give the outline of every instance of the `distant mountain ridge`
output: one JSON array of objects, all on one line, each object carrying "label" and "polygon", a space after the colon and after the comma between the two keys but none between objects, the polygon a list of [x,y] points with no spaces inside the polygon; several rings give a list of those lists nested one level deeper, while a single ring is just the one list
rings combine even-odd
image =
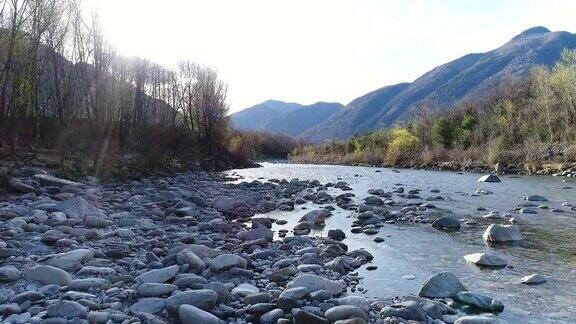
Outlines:
[{"label": "distant mountain ridge", "polygon": [[303,132],[327,119],[344,108],[343,104],[335,103],[320,102],[310,105],[304,105],[273,100],[269,100],[230,115],[230,119],[233,127],[240,130],[256,130],[289,135],[296,137],[300,136]]},{"label": "distant mountain ridge", "polygon": [[317,125],[302,132],[301,137],[313,142],[320,142],[332,139],[346,139],[357,133],[362,133],[392,126],[396,122],[407,119],[419,104],[425,102],[441,107],[449,107],[460,100],[482,96],[499,83],[509,78],[518,78],[526,76],[535,65],[551,66],[558,60],[563,48],[576,49],[576,35],[565,31],[553,32],[544,27],[533,27],[519,34],[497,49],[484,53],[469,54],[433,69],[411,83],[402,83],[384,87],[369,93],[354,100],[341,110]]}]

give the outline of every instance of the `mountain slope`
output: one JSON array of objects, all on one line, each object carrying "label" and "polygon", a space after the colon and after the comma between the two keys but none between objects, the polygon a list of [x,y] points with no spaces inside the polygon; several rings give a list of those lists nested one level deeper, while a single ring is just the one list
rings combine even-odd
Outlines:
[{"label": "mountain slope", "polygon": [[230,115],[230,120],[234,128],[241,130],[248,129],[261,130],[267,120],[271,118],[280,116],[287,112],[291,112],[304,106],[296,103],[290,103],[273,100],[269,100],[245,109],[236,113]]},{"label": "mountain slope", "polygon": [[363,133],[381,128],[389,127],[398,121],[408,119],[418,105],[425,102],[438,107],[449,107],[460,100],[482,96],[499,83],[509,78],[518,78],[526,76],[534,65],[552,66],[559,58],[563,48],[576,48],[576,35],[566,32],[552,32],[543,27],[535,27],[524,31],[497,49],[484,53],[469,54],[431,70],[412,82],[391,86],[401,89],[390,98],[389,94],[376,95],[383,91],[390,91],[388,86],[354,100],[341,112],[303,133],[302,137],[314,142],[319,142],[331,139],[342,139],[350,137],[355,133]]},{"label": "mountain slope", "polygon": [[281,133],[297,137],[303,132],[310,128],[324,121],[328,118],[342,110],[344,106],[338,103],[332,103],[320,102],[307,106],[294,103],[288,103],[270,100],[233,114],[230,117],[234,128],[242,130],[249,129],[266,131],[272,133]]},{"label": "mountain slope", "polygon": [[281,133],[293,136],[298,136],[303,132],[312,127],[324,121],[328,118],[342,110],[344,106],[338,103],[333,103],[319,102],[308,106],[304,106],[282,115],[271,118],[265,123],[263,128],[267,131]]}]

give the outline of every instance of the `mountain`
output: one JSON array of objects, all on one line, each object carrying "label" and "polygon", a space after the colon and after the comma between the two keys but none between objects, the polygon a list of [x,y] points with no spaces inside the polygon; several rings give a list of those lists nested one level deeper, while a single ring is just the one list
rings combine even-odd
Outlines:
[{"label": "mountain", "polygon": [[248,129],[261,130],[265,122],[271,118],[280,116],[286,113],[291,112],[304,106],[296,103],[290,103],[273,100],[269,100],[245,109],[230,115],[230,119],[234,128],[241,130]]},{"label": "mountain", "polygon": [[344,106],[338,103],[332,103],[320,102],[310,105],[303,105],[295,103],[288,103],[280,101],[269,100],[259,104],[230,115],[230,119],[234,128],[241,130],[251,129],[252,130],[260,130],[275,133],[280,133],[290,135],[296,137],[311,127],[323,122],[328,118],[344,109]]},{"label": "mountain", "polygon": [[302,137],[313,142],[320,142],[332,139],[346,139],[357,133],[363,133],[392,126],[396,122],[409,118],[419,104],[426,103],[440,107],[449,107],[463,99],[479,97],[487,93],[505,79],[525,77],[534,66],[539,65],[551,66],[558,60],[563,48],[576,48],[576,35],[564,31],[552,32],[544,27],[533,27],[519,34],[497,49],[484,53],[469,54],[433,69],[410,83],[401,83],[376,90],[354,100],[344,109],[317,125],[302,133]]}]

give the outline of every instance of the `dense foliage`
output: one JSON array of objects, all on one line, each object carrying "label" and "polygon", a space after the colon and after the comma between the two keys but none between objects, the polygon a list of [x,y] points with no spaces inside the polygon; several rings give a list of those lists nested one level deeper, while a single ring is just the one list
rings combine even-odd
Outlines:
[{"label": "dense foliage", "polygon": [[229,150],[237,159],[242,160],[250,159],[252,160],[268,158],[276,158],[283,159],[287,158],[290,152],[303,145],[302,141],[286,135],[246,130],[247,131],[235,132],[230,136],[229,145]]},{"label": "dense foliage", "polygon": [[294,161],[305,162],[379,165],[419,165],[428,166],[446,164],[459,168],[490,165],[498,162],[508,165],[518,165],[526,169],[539,168],[546,161],[565,162],[576,162],[576,50],[564,50],[560,61],[552,68],[536,67],[526,80],[510,80],[501,85],[485,98],[462,101],[452,107],[438,107],[422,106],[412,120],[389,130],[382,130],[362,135],[357,135],[345,142],[331,142],[319,145],[297,148],[291,156]]}]

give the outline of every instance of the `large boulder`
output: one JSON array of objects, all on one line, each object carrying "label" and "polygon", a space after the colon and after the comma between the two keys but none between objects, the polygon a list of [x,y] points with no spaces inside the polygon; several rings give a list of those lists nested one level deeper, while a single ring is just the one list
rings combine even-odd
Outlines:
[{"label": "large boulder", "polygon": [[334,295],[340,294],[346,288],[346,284],[343,280],[338,281],[326,279],[317,275],[305,273],[306,274],[300,274],[287,284],[287,288],[303,287],[307,288],[309,292],[314,292],[320,290],[325,290],[329,292]]},{"label": "large boulder", "polygon": [[184,304],[186,305],[181,305],[178,309],[178,313],[181,324],[200,324],[198,323],[207,324],[220,324],[219,318],[212,314],[192,305]]},{"label": "large boulder", "polygon": [[210,263],[210,269],[214,271],[223,271],[228,270],[235,267],[239,268],[246,269],[247,265],[247,260],[237,255],[233,254],[223,254],[214,258]]},{"label": "large boulder", "polygon": [[441,272],[433,275],[424,282],[421,287],[419,292],[419,296],[423,297],[432,298],[447,298],[455,296],[458,293],[467,290],[465,286],[463,285],[455,274],[451,272]]},{"label": "large boulder", "polygon": [[509,242],[522,241],[523,237],[517,225],[507,225],[491,224],[486,230],[483,235],[484,240],[488,242]]}]

